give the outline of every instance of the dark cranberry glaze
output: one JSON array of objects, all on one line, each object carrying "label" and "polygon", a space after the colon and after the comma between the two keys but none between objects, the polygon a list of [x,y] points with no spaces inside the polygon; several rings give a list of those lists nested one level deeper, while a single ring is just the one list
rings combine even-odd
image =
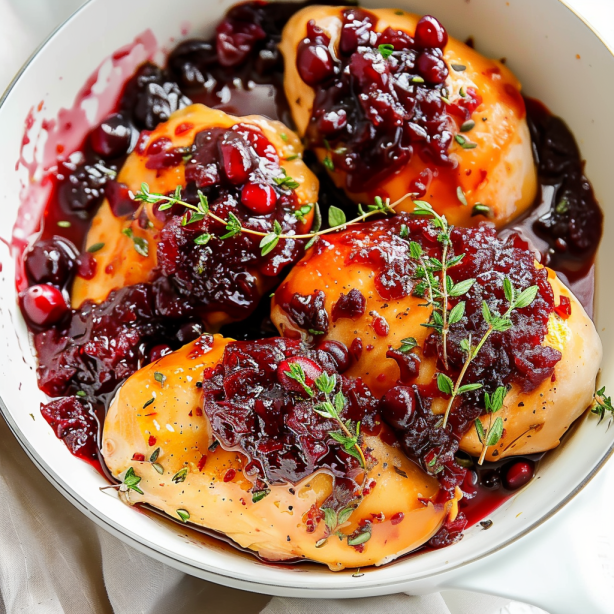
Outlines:
[{"label": "dark cranberry glaze", "polygon": [[317,289],[313,294],[307,295],[296,293],[288,299],[281,302],[281,305],[284,310],[297,325],[313,335],[320,335],[328,333],[329,323],[328,313],[325,308],[325,293]]},{"label": "dark cranberry glaze", "polygon": [[593,308],[593,260],[601,238],[603,229],[603,215],[589,182],[584,173],[584,163],[573,134],[563,120],[554,116],[537,100],[526,98],[527,119],[531,134],[538,171],[539,189],[534,205],[522,219],[515,220],[509,225],[512,231],[519,230],[541,254],[541,263],[552,268],[560,274],[590,315]]},{"label": "dark cranberry glaze", "polygon": [[168,75],[191,100],[238,115],[259,114],[283,121],[288,126],[294,125],[283,90],[283,59],[278,49],[283,27],[292,14],[304,7],[306,3],[277,2],[273,5],[262,1],[241,3],[231,8],[222,22],[218,25],[215,36],[208,40],[194,39],[183,42],[171,52],[168,62]]},{"label": "dark cranberry glaze", "polygon": [[[366,429],[373,428],[377,402],[360,379],[350,379],[340,375],[338,363],[331,353],[322,349],[306,350],[299,341],[281,338],[239,342],[227,345],[222,360],[216,367],[205,371],[203,380],[204,410],[210,421],[214,435],[225,449],[240,449],[249,459],[244,474],[258,486],[288,482],[295,484],[318,469],[324,468],[338,479],[337,489],[347,489],[351,495],[358,486],[353,479],[362,473],[358,460],[344,451],[327,433],[340,429],[338,424],[313,412],[313,403],[322,402],[326,399],[313,382],[324,372],[336,376],[336,386],[331,396],[341,391],[348,401],[342,414],[343,420],[360,421]],[[292,363],[300,364],[305,374],[307,384],[315,392],[312,398],[297,381],[287,376]]]},{"label": "dark cranberry glaze", "polygon": [[34,341],[39,358],[38,376],[40,389],[52,397],[83,392],[90,400],[112,391],[147,361],[150,349],[165,341],[175,349],[199,336],[199,331],[185,339],[178,339],[179,331],[196,315],[166,280],[162,279],[152,284],[139,284],[111,292],[107,300],[100,304],[85,303],[79,310],[72,310],[68,319],[63,325],[49,328],[35,334]]},{"label": "dark cranberry glaze", "polygon": [[[250,2],[233,7],[212,38],[187,40],[172,51],[164,69],[145,63],[127,83],[113,113],[85,136],[81,150],[67,157],[58,148],[57,174],[51,177],[54,188],[41,223],[41,236],[25,254],[25,276],[30,285],[43,284],[68,292],[74,275],[91,273],[91,254],[80,253],[91,219],[105,196],[118,217],[134,214],[134,203],[114,177],[134,147],[152,147],[149,163],[152,169],[181,164],[190,152],[191,183],[185,197],[196,203],[195,185],[210,190],[211,203],[232,191],[233,206],[247,215],[276,219],[269,188],[243,199],[243,186],[232,182],[218,148],[215,167],[225,186],[208,185],[207,163],[198,147],[176,152],[165,143],[149,144],[147,131],[192,101],[241,115],[262,114],[294,126],[283,90],[283,61],[276,47],[287,19],[305,4]],[[378,180],[416,154],[442,165],[448,164],[445,148],[432,141],[436,135],[446,136],[446,118],[440,100],[445,65],[440,51],[445,45],[445,31],[434,18],[423,17],[413,37],[388,31],[375,44],[362,38],[376,23],[365,10],[353,9],[345,17],[344,46],[331,74],[329,56],[313,49],[304,57],[314,79],[326,77],[317,87],[319,116],[311,121],[328,141],[335,168],[350,169],[348,180],[360,185],[362,168]],[[115,291],[100,305],[84,304],[80,310],[68,310],[56,324],[30,325],[39,357],[39,387],[52,396],[65,395],[42,406],[41,413],[72,453],[90,461],[100,456],[97,443],[106,405],[116,389],[133,371],[198,337],[203,331],[199,312],[187,298],[189,284],[197,285],[177,223],[182,212],[166,212],[169,262],[177,283],[164,279]],[[388,356],[401,366],[401,380],[376,408],[358,383],[339,375],[340,385],[357,392],[350,405],[369,420],[377,408],[393,428],[411,458],[434,469],[448,492],[459,483],[464,495],[456,522],[446,524],[431,541],[430,547],[443,547],[460,539],[464,525],[479,522],[533,476],[538,456],[478,465],[455,449],[460,432],[471,419],[471,407],[459,406],[448,430],[436,437],[428,400],[437,392],[412,386],[420,364],[417,355],[390,351]],[[577,145],[567,126],[538,103],[527,100],[527,114],[539,167],[540,196],[526,218],[511,225],[522,230],[542,253],[542,262],[564,274],[586,308],[591,309],[593,280],[586,276],[601,236],[602,216],[586,178]],[[317,337],[329,329],[322,295],[294,296],[285,307],[305,329],[311,329],[317,350],[298,349],[293,341],[271,341],[269,349],[252,353],[248,343],[240,347],[251,362],[243,369],[227,364],[211,378],[211,386],[224,394],[232,372],[266,369],[257,362],[269,351],[282,361],[300,356],[331,373],[342,373],[370,347],[357,337],[349,348]],[[269,438],[300,458],[274,471],[293,473],[303,463],[331,463],[326,469],[341,476],[339,461],[331,452],[333,442],[308,435],[314,445],[329,446],[328,455],[318,459],[313,450],[296,447],[304,433],[279,422],[271,437],[267,432],[278,403],[296,418],[298,412],[289,399],[301,399],[301,393],[284,388],[271,371],[266,410],[261,418],[244,395],[253,380],[229,384],[240,420],[254,419],[259,429],[251,442],[257,463],[268,454],[257,445]],[[548,357],[523,356],[518,366],[504,350],[488,354],[475,375],[487,381],[500,358],[509,378],[532,386],[532,366],[541,378],[548,370]],[[241,322],[222,328],[222,333],[242,340],[276,336],[268,315],[268,301],[253,300],[256,309]],[[304,157],[320,178],[320,202],[324,219],[329,205],[341,206],[352,218],[356,208],[334,184],[308,151]],[[412,292],[406,269],[394,260],[378,277],[379,293],[390,298]],[[458,122],[468,119],[479,103],[479,94],[469,88],[462,106],[452,104],[446,109]],[[352,317],[360,312],[360,299],[350,292],[332,317]],[[202,290],[219,297],[229,290],[223,269],[208,272],[221,286]],[[338,477],[337,500],[347,500],[355,484],[351,478]],[[275,163],[258,137],[247,138],[257,154]],[[350,124],[358,127],[353,150],[344,151]],[[393,44],[394,52],[385,62],[379,57],[378,44]],[[268,464],[253,465],[256,484],[263,481]],[[246,298],[250,296],[249,283],[240,277],[233,281]],[[539,315],[526,335],[538,335],[544,313]],[[372,73],[383,65],[387,88],[378,92],[381,75]],[[509,339],[506,348],[523,347],[523,339]],[[314,30],[313,47],[325,45],[320,33]],[[355,256],[378,260],[377,249]],[[569,313],[563,303],[555,308],[561,318]],[[475,327],[469,315],[458,326]],[[424,77],[425,84],[410,83],[412,76]],[[432,342],[426,350],[437,354],[441,349]],[[348,79],[339,72],[341,65],[350,70]],[[493,232],[484,230],[487,241],[495,241]],[[471,242],[463,232],[454,240]],[[237,313],[246,307],[246,300],[240,299]],[[315,508],[311,525],[321,520]],[[323,145],[314,133],[312,143]],[[406,250],[394,242],[392,250]],[[429,232],[422,243],[427,249]]]},{"label": "dark cranberry glaze", "polygon": [[[166,220],[157,249],[159,272],[172,280],[178,292],[200,309],[208,311],[220,310],[237,319],[244,318],[254,310],[260,298],[256,273],[272,279],[271,286],[284,268],[299,259],[303,252],[303,241],[285,239],[264,257],[259,246],[261,237],[242,233],[224,240],[217,238],[226,235],[226,227],[208,216],[196,221],[183,207],[176,206],[165,212],[159,212]],[[212,128],[197,133],[192,147],[183,149],[178,164],[185,164],[185,176],[188,183],[183,199],[193,204],[198,204],[197,189],[207,196],[211,212],[224,220],[233,214],[243,227],[265,233],[272,232],[277,222],[285,234],[296,232],[298,221],[293,213],[298,203],[295,191],[279,184],[284,177],[276,151],[258,127],[238,123],[230,129]],[[206,245],[195,244],[195,239],[205,234],[214,235]],[[154,149],[153,156],[159,156],[158,149]]]},{"label": "dark cranberry glaze", "polygon": [[[527,307],[515,310],[511,315],[513,326],[505,332],[492,332],[466,372],[464,381],[482,384],[482,389],[462,396],[453,409],[446,429],[439,428],[440,417],[431,413],[431,400],[440,394],[435,386],[411,386],[419,370],[420,360],[413,354],[389,350],[387,357],[398,362],[400,369],[399,385],[382,398],[380,411],[385,421],[396,430],[407,454],[421,464],[428,473],[437,476],[444,490],[451,495],[464,478],[465,470],[454,461],[459,441],[483,410],[483,392],[514,383],[527,393],[551,376],[561,352],[541,344],[548,331],[548,320],[555,308],[554,298],[546,269],[536,269],[534,255],[527,243],[514,233],[501,240],[492,227],[485,224],[472,229],[456,228],[452,230],[448,257],[465,254],[463,260],[448,272],[455,283],[472,278],[475,282],[463,299],[466,303],[463,319],[450,326],[448,341],[448,366],[444,369],[441,337],[433,332],[427,339],[423,350],[424,356],[436,356],[439,370],[456,379],[463,366],[465,354],[461,347],[462,339],[480,339],[489,327],[481,312],[484,299],[493,313],[504,313],[508,305],[503,289],[503,281],[506,276],[519,292],[535,284],[539,289],[536,299]],[[409,257],[409,241],[420,243],[426,257],[439,258],[442,250],[432,223],[403,213],[391,218],[352,227],[337,241],[350,250],[344,264],[364,263],[373,268],[376,288],[383,299],[398,299],[413,293],[415,262]],[[292,320],[303,329],[309,328],[313,322],[327,318],[322,291],[307,297],[295,295],[287,299],[282,290],[280,302]],[[314,247],[316,253],[330,249],[336,244],[324,238]],[[451,308],[460,299],[451,298]],[[408,234],[401,236],[401,228]]]},{"label": "dark cranberry glaze", "polygon": [[75,455],[89,461],[97,460],[97,438],[99,427],[99,422],[89,402],[73,397],[67,397],[54,400],[49,403],[41,405],[41,413],[54,431],[57,437],[63,440],[70,451]]},{"label": "dark cranberry glaze", "polygon": [[[447,151],[452,140],[451,121],[441,96],[448,70],[443,58],[443,49],[447,41],[447,33],[435,18],[426,16],[419,21],[415,39],[409,33],[389,28],[378,34],[375,29],[378,20],[371,12],[357,8],[344,10],[337,60],[330,55],[328,35],[313,22],[308,22],[306,36],[297,49],[297,69],[304,82],[315,89],[315,97],[307,137],[309,144],[327,148],[334,167],[346,173],[346,187],[353,192],[361,192],[375,187],[384,179],[409,162],[414,152],[440,166],[453,166]],[[467,93],[474,104],[468,110],[469,115],[480,103],[474,91]]]},{"label": "dark cranberry glaze", "polygon": [[356,288],[352,288],[347,294],[341,293],[340,297],[333,306],[331,313],[333,322],[335,322],[341,318],[349,318],[351,319],[360,317],[365,313],[366,305],[366,300],[363,294]]}]

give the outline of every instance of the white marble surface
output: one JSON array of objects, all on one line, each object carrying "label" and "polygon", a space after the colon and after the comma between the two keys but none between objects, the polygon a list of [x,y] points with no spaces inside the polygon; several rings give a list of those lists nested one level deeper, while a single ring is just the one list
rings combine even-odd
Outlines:
[{"label": "white marble surface", "polygon": [[[61,593],[70,591],[70,586],[83,583],[75,569],[87,570],[89,566],[69,565],[75,575],[68,584],[56,583],[54,594],[34,594],[33,584],[28,582],[35,566],[28,565],[30,543],[12,544],[1,552],[4,565],[0,564],[0,614],[16,612],[131,612],[123,595],[112,595],[110,590],[121,591],[121,565],[132,565],[142,556],[97,530],[99,544],[93,547],[93,558],[103,557],[103,562],[93,568],[104,577],[105,587],[101,578],[88,579],[88,595],[82,587],[84,599],[76,602]],[[47,35],[83,2],[78,0],[0,0],[0,90],[7,86],[15,73]],[[260,611],[269,599],[220,588],[192,578],[182,578],[180,574],[157,563],[145,575],[141,573],[138,582],[147,584],[156,595],[155,600],[142,600],[142,612],[241,612],[246,614]],[[383,601],[361,604],[313,603],[290,600],[275,600],[266,607],[266,613],[294,612],[349,613],[355,611],[367,612],[386,609],[390,612],[449,612],[453,614],[537,614],[543,611],[531,606],[517,603],[502,605],[501,600],[458,591],[448,591],[434,601],[427,599],[419,603],[411,598],[390,601],[388,608]],[[94,533],[95,529],[46,483],[14,441],[3,441],[0,451],[0,492],[11,487],[10,481],[1,479],[14,471],[15,466],[26,470],[39,507],[55,511],[73,525],[75,533]],[[554,522],[556,530],[579,527],[598,519],[610,519],[613,499],[609,485],[614,483],[614,463],[610,462],[579,497],[570,503]],[[614,0],[567,0],[567,4],[593,27],[614,50]],[[37,535],[37,549],[44,553],[56,547],[54,555],[69,563],[81,551],[87,556],[89,535],[74,542],[56,542],[52,524]],[[11,517],[18,514],[23,501],[19,500],[8,509],[0,505],[0,513],[11,516],[10,533],[20,534]],[[611,560],[598,559],[592,552],[587,552],[588,559],[581,564],[612,566]],[[182,586],[183,599],[169,601],[164,595],[176,595],[177,586]],[[111,571],[104,566],[104,555],[120,567]],[[0,425],[1,439],[12,437],[2,421]],[[27,595],[14,594],[16,586],[26,587]],[[6,561],[9,551],[18,558],[14,561]],[[7,545],[0,530],[0,547]],[[62,553],[67,547],[72,551]]]}]

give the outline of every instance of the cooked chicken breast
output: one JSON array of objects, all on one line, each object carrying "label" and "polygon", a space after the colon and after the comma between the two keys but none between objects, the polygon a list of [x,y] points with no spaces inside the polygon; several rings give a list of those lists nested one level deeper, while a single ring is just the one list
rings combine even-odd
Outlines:
[{"label": "cooked chicken breast", "polygon": [[[412,295],[411,265],[408,252],[396,235],[398,229],[408,218],[360,225],[321,240],[293,269],[275,295],[272,308],[272,320],[282,335],[296,338],[301,337],[313,343],[334,339],[346,345],[354,359],[345,375],[362,378],[376,396],[381,397],[404,377],[395,358],[386,356],[390,348],[399,349],[406,338],[415,338],[418,347],[419,371],[411,385],[430,386],[443,365],[432,352],[424,353],[425,343],[433,330],[424,326],[429,319],[432,308],[425,306],[425,299]],[[503,435],[497,445],[488,449],[487,459],[496,460],[506,456],[544,451],[556,447],[564,433],[591,403],[602,354],[601,344],[594,325],[579,302],[553,271],[548,270],[547,283],[553,292],[553,305],[568,302],[567,313],[552,311],[547,319],[547,332],[540,345],[560,352],[560,359],[532,390],[524,375],[516,382],[513,369],[503,409],[498,414],[504,421]],[[492,243],[480,238],[479,230],[475,254],[467,254],[463,261],[480,283],[493,277],[492,267],[524,254],[528,262],[532,262],[531,252],[514,247],[511,252],[502,241],[493,256],[490,251]],[[483,447],[472,427],[461,440],[460,448],[478,457]],[[444,398],[435,398],[432,407],[434,413],[444,413],[447,404]],[[506,355],[502,355],[494,369],[508,369]],[[518,275],[525,276],[531,272],[518,268]],[[497,343],[508,344],[509,340],[502,336]],[[489,418],[484,414],[480,419],[487,426]],[[326,324],[316,331],[314,322]],[[395,284],[405,284],[402,292]],[[300,305],[314,306],[310,311]],[[540,265],[532,264],[536,272]]]},{"label": "cooked chicken breast", "polygon": [[[332,492],[332,476],[325,471],[318,471],[296,483],[271,484],[265,497],[259,498],[246,468],[249,458],[240,450],[228,450],[216,444],[211,425],[203,408],[203,376],[218,364],[232,341],[218,336],[206,336],[140,370],[126,381],[111,404],[104,426],[102,449],[105,461],[112,474],[120,480],[136,475],[138,491],[128,489],[120,495],[130,504],[147,503],[174,517],[217,531],[268,560],[309,559],[327,564],[332,570],[385,563],[420,546],[436,533],[447,518],[454,518],[458,510],[458,496],[444,504],[436,502],[439,489],[438,480],[429,476],[407,458],[398,447],[386,443],[377,435],[366,435],[363,444],[376,461],[368,473],[370,489],[354,512],[337,528],[348,536],[367,522],[371,530],[370,539],[355,547],[334,536],[322,543],[328,532],[324,521],[313,515]],[[149,461],[154,450],[159,450],[155,464]]]},{"label": "cooked chicken breast", "polygon": [[[203,168],[196,170],[204,190],[223,181],[237,186],[240,191],[243,181],[223,176],[226,170],[215,169],[218,148],[208,152],[206,142],[191,149],[197,135],[205,130],[230,129],[234,126],[252,126],[255,130],[249,154],[258,162],[256,171],[275,174],[280,169],[298,185],[293,191],[295,209],[317,200],[319,182],[301,160],[302,146],[297,136],[282,124],[256,116],[236,117],[197,103],[174,113],[168,121],[159,125],[150,133],[143,133],[137,147],[128,157],[117,178],[118,186],[115,209],[107,197],[94,219],[87,236],[86,249],[94,247],[95,271],[91,278],[76,277],[72,291],[72,304],[76,309],[86,300],[103,301],[111,290],[151,280],[160,274],[157,246],[163,239],[162,230],[167,220],[154,203],[144,203],[138,208],[130,209],[131,196],[141,189],[142,183],[146,183],[152,193],[172,194],[178,186],[186,187],[186,153],[191,154]],[[259,296],[275,283],[275,275],[265,274],[246,256],[244,268],[248,284],[255,286],[255,291]],[[212,309],[205,317],[210,326],[216,327],[232,318],[220,310]],[[297,233],[309,230],[314,211],[308,211],[296,225]],[[251,216],[251,226],[258,230],[260,212],[243,208],[244,215]],[[269,141],[261,146],[257,134],[262,134]],[[224,208],[217,213],[225,218],[228,214]],[[256,208],[262,204],[256,193]],[[256,242],[254,251],[260,253]],[[212,247],[214,258],[217,249]],[[204,177],[210,171],[211,178]],[[228,275],[239,272],[232,270]]]},{"label": "cooked chicken breast", "polygon": [[[536,193],[536,172],[524,103],[520,93],[520,84],[511,71],[498,61],[488,59],[459,41],[449,37],[443,49],[443,58],[448,68],[443,90],[436,91],[437,100],[444,96],[445,102],[425,123],[426,128],[414,128],[420,114],[412,118],[414,89],[433,87],[419,75],[420,57],[416,60],[416,66],[401,70],[401,76],[390,93],[386,80],[379,90],[364,86],[362,81],[369,78],[368,69],[354,60],[360,55],[373,61],[373,72],[383,74],[389,61],[395,61],[395,33],[400,31],[414,37],[420,16],[390,8],[366,11],[375,24],[372,32],[383,33],[390,27],[383,46],[385,58],[378,56],[379,41],[366,43],[364,39],[353,55],[340,49],[344,13],[351,12],[360,20],[365,11],[340,7],[306,7],[294,15],[285,27],[280,47],[285,59],[285,89],[299,134],[307,136],[319,159],[325,163],[335,183],[357,202],[369,205],[377,195],[395,202],[412,192],[428,200],[455,225],[475,225],[481,218],[475,205],[487,205],[480,210],[500,227],[522,213],[534,200]],[[385,112],[402,114],[397,107],[402,104],[410,119],[396,119],[396,125],[409,121],[418,139],[449,139],[447,165],[436,164],[427,156],[418,153],[416,141],[412,140],[413,153],[407,162],[397,169],[393,158],[371,171],[385,175],[381,179],[371,183],[363,171],[354,181],[359,184],[367,183],[367,190],[353,189],[346,172],[332,163],[345,155],[345,141],[353,132],[339,132],[340,114],[345,114],[349,99],[356,108],[367,105],[369,97],[377,98],[372,108],[381,110],[380,117],[372,110],[377,126],[386,121]],[[320,129],[322,119],[314,117],[314,101],[339,85],[340,75],[352,73],[353,94],[333,103],[328,111],[336,128],[325,134]],[[304,61],[310,79],[320,78],[313,64],[321,60],[320,73],[330,64],[330,72],[318,85],[309,85],[301,76],[301,59],[297,56],[309,41],[307,37],[309,23],[320,29],[329,40],[327,52],[325,41]],[[447,124],[444,131],[426,136],[430,124],[440,122]],[[421,45],[416,43],[410,50],[409,59],[400,56],[398,63],[414,62],[413,52],[420,53]],[[357,119],[348,105],[348,124],[357,132]],[[397,211],[411,210],[411,198],[397,206]],[[376,142],[368,142],[361,156],[380,145]],[[364,27],[356,27],[350,22],[345,25],[362,35]],[[389,111],[381,109],[392,98],[396,98]],[[386,174],[386,166],[395,167],[393,174]],[[412,103],[402,102],[408,91]],[[430,107],[424,106],[421,115],[428,114]],[[404,81],[403,71],[409,75],[409,84]],[[472,94],[476,104],[467,106]],[[393,146],[387,139],[385,147]]]}]

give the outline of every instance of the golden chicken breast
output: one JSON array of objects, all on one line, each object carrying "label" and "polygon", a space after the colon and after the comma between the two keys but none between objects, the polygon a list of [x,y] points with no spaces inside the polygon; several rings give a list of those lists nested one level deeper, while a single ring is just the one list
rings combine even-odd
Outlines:
[{"label": "golden chicken breast", "polygon": [[[104,426],[102,452],[110,472],[121,481],[120,494],[129,504],[148,503],[174,518],[216,530],[267,560],[311,559],[328,565],[332,570],[382,564],[429,541],[444,524],[456,520],[460,490],[445,496],[437,481],[411,462],[392,441],[389,428],[379,421],[375,400],[361,381],[346,378],[334,354],[303,349],[297,341],[278,339],[237,342],[217,336],[207,335],[137,372],[121,387],[111,405]],[[323,417],[328,403],[333,403],[340,420]],[[350,430],[356,438],[340,444],[341,435]]]},{"label": "golden chicken breast", "polygon": [[[136,147],[107,191],[107,198],[94,218],[85,243],[94,263],[86,276],[77,276],[72,289],[72,304],[76,309],[86,300],[102,302],[112,290],[165,276],[170,278],[181,295],[194,302],[201,308],[203,320],[212,328],[246,316],[256,305],[261,295],[278,282],[278,275],[282,268],[300,257],[303,247],[295,240],[284,240],[264,255],[260,245],[264,235],[278,228],[287,236],[309,230],[313,216],[312,204],[317,200],[318,181],[301,160],[302,146],[297,136],[280,123],[256,116],[236,117],[196,104],[174,113],[168,121],[158,125],[152,132],[143,132]],[[173,195],[177,187],[185,188],[182,197],[188,205],[177,204],[166,210],[167,201],[154,196],[141,201],[133,199],[144,182],[152,194]],[[216,219],[197,210],[201,203],[198,190]],[[234,222],[244,229],[239,233],[225,223]]]},{"label": "golden chicken breast", "polygon": [[[473,421],[480,416],[485,431],[496,415],[485,411],[485,393],[492,395],[499,386],[506,389],[503,407],[495,414],[502,419],[503,430],[496,444],[487,448],[485,457],[491,461],[513,454],[541,452],[555,447],[574,420],[590,405],[601,358],[601,343],[591,320],[575,297],[550,270],[537,265],[526,243],[515,234],[501,241],[491,227],[452,230],[449,244],[441,243],[440,232],[432,222],[402,214],[389,219],[360,225],[321,239],[294,268],[274,297],[271,318],[283,336],[305,339],[318,348],[334,341],[345,345],[351,363],[345,374],[363,379],[375,396],[383,398],[382,416],[404,437],[413,437],[430,419],[434,428],[448,409],[448,427],[460,440],[460,448],[477,456],[484,450]],[[489,330],[488,315],[504,316],[510,307],[508,282],[518,293],[531,287],[538,289],[532,304],[510,311],[506,330]],[[437,305],[448,302],[447,325],[439,326],[430,301],[424,266],[431,272],[430,283]],[[450,401],[453,383],[477,386]],[[441,262],[448,258],[446,297],[441,294]],[[488,332],[476,356],[468,363],[468,347],[475,348]],[[418,397],[425,402],[421,415],[415,411]],[[452,386],[439,383],[444,374]],[[416,444],[413,440],[407,445],[417,454]],[[436,306],[438,316],[444,312]]]},{"label": "golden chicken breast", "polygon": [[[537,186],[536,173],[524,103],[517,78],[499,61],[487,59],[466,45],[448,36],[442,25],[433,16],[420,17],[401,10],[313,6],[297,12],[286,25],[280,47],[285,59],[285,90],[298,131],[323,162],[337,186],[342,187],[353,200],[369,205],[377,195],[394,203],[410,194],[432,201],[451,223],[465,226],[474,225],[486,215],[499,227],[525,211],[535,198]],[[411,201],[399,203],[397,210],[411,210]]]}]

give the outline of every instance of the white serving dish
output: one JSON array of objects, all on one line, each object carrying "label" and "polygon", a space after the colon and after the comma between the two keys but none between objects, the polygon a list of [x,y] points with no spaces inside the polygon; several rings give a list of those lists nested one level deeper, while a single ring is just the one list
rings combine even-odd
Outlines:
[{"label": "white serving dish", "polygon": [[[133,67],[150,56],[161,61],[164,51],[186,36],[208,34],[231,3],[227,0],[184,0],[179,4],[161,0],[91,0],[50,37],[23,69],[3,97],[0,107],[0,195],[3,213],[0,222],[0,260],[2,264],[0,300],[0,337],[5,357],[0,366],[1,409],[15,436],[48,479],[72,502],[98,524],[140,550],[189,573],[225,585],[270,594],[304,597],[363,597],[399,592],[422,593],[449,587],[470,588],[531,601],[554,612],[606,611],[601,593],[582,581],[553,523],[535,532],[583,488],[613,452],[614,432],[591,416],[581,418],[572,436],[540,465],[538,478],[489,517],[495,522],[489,532],[473,526],[457,546],[404,559],[386,567],[366,570],[359,578],[350,572],[333,573],[321,566],[268,566],[253,558],[203,543],[181,527],[138,513],[98,489],[105,481],[91,466],[74,459],[37,411],[44,397],[35,384],[35,362],[16,302],[13,261],[9,248],[15,220],[34,213],[19,208],[22,183],[29,181],[24,165],[16,172],[27,112],[44,101],[30,136],[36,135],[42,118],[55,118],[62,107],[71,107],[79,89],[102,62],[99,82],[85,104],[91,124],[108,113],[113,91]],[[614,140],[614,125],[609,120],[614,92],[614,56],[590,29],[560,0],[399,0],[394,6],[439,17],[451,34],[461,39],[474,36],[478,49],[487,55],[505,58],[524,84],[525,93],[540,99],[567,121],[576,136],[587,164],[585,168],[605,213],[605,237],[614,233],[614,201],[609,147]],[[596,322],[605,347],[601,383],[614,385],[614,328],[605,326],[611,297],[608,266],[597,268]],[[115,67],[105,59],[141,35],[141,42]],[[614,243],[604,239],[597,260],[602,263],[614,261]],[[72,142],[63,143],[69,150],[77,146],[84,133],[75,127]],[[24,157],[31,160],[34,146],[24,148]],[[381,2],[370,0],[364,6],[386,6]]]}]

